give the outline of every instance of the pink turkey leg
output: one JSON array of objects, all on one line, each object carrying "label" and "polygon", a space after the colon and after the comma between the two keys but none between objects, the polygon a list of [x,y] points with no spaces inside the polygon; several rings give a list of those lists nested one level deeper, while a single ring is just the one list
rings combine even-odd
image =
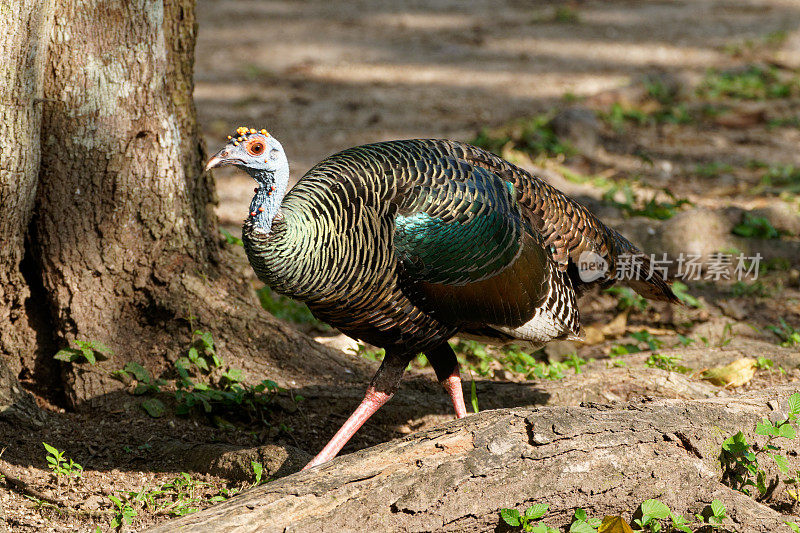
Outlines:
[{"label": "pink turkey leg", "polygon": [[360,405],[356,409],[333,437],[326,445],[303,469],[304,470],[326,462],[335,457],[338,453],[356,432],[369,418],[373,414],[392,397],[392,394],[377,391],[372,385],[367,390],[366,394]]},{"label": "pink turkey leg", "polygon": [[440,382],[448,393],[453,403],[456,416],[459,419],[466,416],[466,410],[462,388],[462,384],[458,367],[456,367],[451,375]]},{"label": "pink turkey leg", "polygon": [[302,469],[304,470],[326,462],[334,458],[360,427],[382,406],[393,396],[401,379],[408,362],[406,358],[387,353],[379,369],[368,388],[365,396],[360,404],[334,436],[317,456]]}]

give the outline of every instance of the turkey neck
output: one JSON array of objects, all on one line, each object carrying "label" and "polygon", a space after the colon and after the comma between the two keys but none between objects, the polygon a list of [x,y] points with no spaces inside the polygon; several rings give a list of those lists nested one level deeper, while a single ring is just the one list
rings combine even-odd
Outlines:
[{"label": "turkey neck", "polygon": [[288,186],[289,176],[289,168],[286,166],[273,172],[261,171],[249,172],[259,185],[251,202],[249,219],[253,220],[255,226],[265,234],[270,234],[276,217],[280,211],[280,206]]},{"label": "turkey neck", "polygon": [[250,205],[250,210],[243,226],[242,240],[250,263],[259,278],[279,292],[285,293],[289,291],[285,272],[287,260],[292,255],[289,251],[290,243],[287,234],[287,223],[280,206],[288,188],[289,172],[288,165],[274,172],[257,171],[249,172],[259,185]]}]

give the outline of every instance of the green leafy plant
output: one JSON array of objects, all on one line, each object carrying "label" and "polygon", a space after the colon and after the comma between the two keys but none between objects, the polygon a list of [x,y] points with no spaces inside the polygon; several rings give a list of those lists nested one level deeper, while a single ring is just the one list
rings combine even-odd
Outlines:
[{"label": "green leafy plant", "polygon": [[[179,358],[174,365],[178,375],[175,394],[176,413],[185,416],[197,408],[208,415],[215,414],[214,420],[219,424],[227,427],[231,426],[219,415],[227,413],[268,424],[263,415],[267,407],[271,405],[278,393],[283,391],[274,381],[264,380],[253,386],[242,383],[243,377],[241,370],[227,366],[215,349],[213,339],[209,333],[195,331],[193,343],[184,357]],[[301,395],[291,397],[295,403],[303,400]]]},{"label": "green leafy plant", "polygon": [[756,368],[759,370],[770,370],[774,364],[774,362],[772,359],[762,356],[758,356],[756,363]]},{"label": "green leafy plant", "polygon": [[492,371],[492,363],[495,359],[490,353],[486,345],[477,341],[460,339],[455,342],[450,343],[457,355],[460,365],[472,372],[474,372],[481,376],[488,376]]},{"label": "green leafy plant", "polygon": [[753,38],[748,38],[725,44],[722,49],[726,53],[734,57],[738,57],[777,47],[784,43],[788,37],[788,32],[781,30],[770,32],[765,35]]},{"label": "green leafy plant", "polygon": [[647,300],[628,287],[612,287],[605,289],[605,292],[618,297],[617,309],[620,311],[624,311],[629,309],[642,311],[648,308],[648,304]]},{"label": "green leafy plant", "polygon": [[728,173],[733,171],[733,167],[729,164],[717,161],[713,161],[708,163],[696,166],[694,172],[698,175],[704,177],[716,177],[724,173]]},{"label": "green leafy plant", "polygon": [[770,325],[766,327],[781,339],[780,345],[783,347],[791,347],[800,345],[800,330],[796,329],[788,324],[781,316],[780,321],[780,326],[778,327]]},{"label": "green leafy plant", "polygon": [[64,459],[64,451],[60,451],[56,448],[44,442],[42,444],[48,453],[46,459],[49,467],[58,480],[64,477],[69,478],[75,478],[82,477],[83,473],[83,468],[80,464],[76,463],[71,459]]},{"label": "green leafy plant", "polygon": [[[676,198],[674,194],[665,189],[661,192],[671,199],[668,201],[657,201],[655,193],[650,199],[643,203],[638,200],[630,183],[625,183],[621,184],[613,184],[607,188],[603,195],[603,201],[618,208],[628,217],[642,216],[659,220],[666,220],[673,217],[683,205],[692,205],[690,201]],[[619,192],[623,197],[622,201],[615,200]]]},{"label": "green leafy plant", "polygon": [[566,356],[566,359],[562,362],[566,367],[570,367],[574,369],[575,374],[581,374],[581,367],[587,364],[588,361],[578,356],[576,352],[572,352]]},{"label": "green leafy plant", "polygon": [[196,480],[188,473],[182,472],[180,474],[167,483],[161,486],[159,490],[161,495],[165,495],[172,503],[161,507],[173,516],[182,516],[193,513],[199,510],[198,506],[200,499],[197,493],[200,488],[210,484]]},{"label": "green leafy plant", "polygon": [[659,533],[661,530],[660,520],[665,520],[670,517],[671,513],[669,508],[666,504],[654,499],[649,499],[640,504],[640,509],[642,517],[634,520],[634,522],[642,531],[646,528],[653,533]]},{"label": "green leafy plant", "polygon": [[686,347],[696,342],[696,340],[690,337],[685,336],[680,334],[677,334],[678,344],[679,344],[684,347]]},{"label": "green leafy plant", "polygon": [[672,289],[677,298],[686,305],[696,308],[702,308],[703,306],[701,301],[689,293],[687,285],[679,281],[674,281],[671,286]]},{"label": "green leafy plant", "polygon": [[385,356],[385,349],[381,348],[371,348],[359,342],[353,350],[352,350],[356,356],[362,357],[369,360],[376,361],[382,361]]},{"label": "green leafy plant", "polygon": [[[766,456],[772,458],[781,473],[788,474],[788,462],[781,449],[778,445],[778,439],[794,440],[796,436],[796,428],[797,418],[800,414],[800,393],[794,393],[788,400],[789,413],[785,419],[773,423],[767,419],[763,419],[756,425],[755,434],[768,437],[766,442],[760,446],[749,444],[744,434],[740,431],[723,441],[721,458],[724,474],[723,481],[733,488],[751,496],[751,487],[755,488],[760,496],[764,496],[771,487],[777,486],[777,479],[767,485],[767,473],[759,462],[759,458]],[[788,478],[788,484],[793,484],[797,482],[795,477]]]},{"label": "green leafy plant", "polygon": [[227,244],[238,246],[243,246],[243,242],[240,238],[236,237],[229,232],[223,228],[220,228],[220,232],[224,239]]},{"label": "green leafy plant", "polygon": [[569,156],[575,154],[576,150],[570,144],[559,139],[554,132],[550,123],[552,115],[548,114],[541,114],[533,117],[516,121],[510,125],[492,130],[484,129],[470,143],[500,155],[508,148],[521,152],[532,157],[553,157],[559,155]]},{"label": "green leafy plant", "polygon": [[104,360],[113,356],[113,352],[102,343],[95,341],[88,341],[74,340],[75,348],[65,348],[60,350],[54,355],[54,359],[61,361],[73,363],[78,363],[87,362],[91,365],[95,365],[98,360]]},{"label": "green leafy plant", "polygon": [[763,67],[756,65],[750,65],[743,69],[720,71],[712,69],[707,72],[705,78],[698,88],[698,95],[706,99],[715,100],[726,98],[746,100],[760,100],[778,98],[785,98],[798,94],[800,87],[796,78],[786,79],[777,68],[769,67]]},{"label": "green leafy plant", "polygon": [[137,383],[132,394],[137,395],[154,394],[160,392],[162,387],[167,384],[167,381],[160,379],[155,379],[151,376],[150,372],[137,362],[127,362],[123,369],[112,372],[112,375],[124,380],[136,379]]},{"label": "green leafy plant", "polygon": [[742,281],[736,281],[731,286],[731,295],[735,297],[749,296],[750,297],[754,296],[761,297],[768,297],[774,292],[760,280],[749,283]]},{"label": "green leafy plant", "polygon": [[[600,118],[605,122],[615,131],[619,133],[624,131],[626,124],[633,124],[639,126],[650,126],[667,123],[676,124],[687,124],[692,122],[693,118],[685,104],[681,103],[676,104],[672,96],[667,94],[666,89],[663,85],[665,93],[656,95],[650,94],[653,99],[664,98],[668,103],[658,102],[662,104],[653,109],[639,108],[617,102],[613,103],[608,110],[599,114]],[[657,86],[650,85],[650,90]]]},{"label": "green leafy plant", "polygon": [[723,527],[723,520],[728,517],[725,505],[719,500],[715,499],[706,509],[703,513],[699,513],[695,515],[697,520],[702,523],[715,529]]},{"label": "green leafy plant", "polygon": [[597,518],[589,518],[586,511],[581,508],[577,508],[574,512],[572,521],[569,529],[569,533],[597,533],[597,529],[601,524],[601,520]]},{"label": "green leafy plant", "polygon": [[253,486],[257,486],[262,484],[263,464],[259,462],[255,461],[251,461],[251,467],[253,471],[255,479]]},{"label": "green leafy plant", "polygon": [[645,366],[652,368],[657,368],[672,372],[686,373],[692,370],[678,363],[683,359],[680,355],[667,355],[654,353],[648,357],[648,358],[645,362]]},{"label": "green leafy plant", "polygon": [[663,347],[663,341],[659,340],[646,330],[641,331],[631,333],[631,337],[637,342],[634,344],[632,343],[618,344],[613,345],[609,353],[612,356],[617,356],[641,352],[647,350],[653,351]]},{"label": "green leafy plant", "polygon": [[732,233],[743,237],[765,239],[776,239],[780,237],[780,233],[766,217],[754,216],[749,213],[745,213],[743,220],[732,229]]},{"label": "green leafy plant", "polygon": [[545,515],[549,506],[546,504],[533,504],[522,513],[515,509],[509,508],[501,508],[500,513],[502,520],[507,524],[511,526],[522,527],[522,531],[533,533],[559,533],[556,529],[550,527],[538,520]]},{"label": "green leafy plant", "polygon": [[109,497],[114,506],[114,514],[110,523],[110,527],[117,529],[121,528],[125,524],[131,524],[137,513],[137,512],[130,504],[127,499],[123,501],[121,498],[110,494]]},{"label": "green leafy plant", "polygon": [[192,334],[192,342],[187,352],[186,356],[179,358],[175,365],[185,368],[188,368],[193,365],[205,372],[210,372],[210,365],[217,368],[222,366],[222,361],[218,355],[215,348],[212,333],[196,330]]},{"label": "green leafy plant", "polygon": [[267,285],[257,290],[257,295],[262,307],[271,314],[277,318],[298,324],[308,325],[321,330],[331,330],[330,326],[316,319],[306,305],[274,292]]},{"label": "green leafy plant", "polygon": [[792,165],[776,165],[774,166],[768,166],[760,179],[760,183],[751,190],[752,194],[769,193],[775,194],[786,193],[796,194],[800,193],[800,167],[796,167]]}]

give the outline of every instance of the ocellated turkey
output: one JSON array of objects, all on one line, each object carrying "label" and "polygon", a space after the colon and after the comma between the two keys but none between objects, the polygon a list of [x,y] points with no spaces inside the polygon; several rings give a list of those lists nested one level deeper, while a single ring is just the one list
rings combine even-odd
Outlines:
[{"label": "ocellated turkey", "polygon": [[[592,283],[611,284],[618,278],[617,263],[624,257],[638,260],[642,275],[624,281],[646,298],[678,302],[662,275],[650,270],[648,257],[613,229],[606,226],[581,205],[527,171],[475,146],[448,140],[396,140],[351,148],[324,159],[307,172],[288,193],[289,164],[281,144],[264,130],[239,128],[205,168],[234,165],[250,174],[258,185],[242,230],[246,254],[258,277],[275,291],[306,303],[315,316],[350,336],[385,349],[386,355],[361,404],[307,468],[332,459],[365,421],[393,395],[410,360],[423,352],[453,401],[457,418],[466,415],[457,359],[447,340],[456,335],[498,344],[519,343],[536,348],[552,340],[580,337],[580,318],[576,300]],[[578,268],[581,254],[592,253],[606,264],[605,272],[596,280],[584,281]]]}]

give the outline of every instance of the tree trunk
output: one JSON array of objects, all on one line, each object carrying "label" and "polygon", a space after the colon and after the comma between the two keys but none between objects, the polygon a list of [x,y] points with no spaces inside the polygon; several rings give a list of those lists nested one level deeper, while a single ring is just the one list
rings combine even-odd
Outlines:
[{"label": "tree trunk", "polygon": [[[568,524],[576,507],[586,508],[590,516],[622,515],[627,521],[643,500],[657,497],[674,511],[693,516],[716,498],[727,506],[730,529],[745,532],[776,532],[787,518],[772,508],[724,485],[719,457],[723,440],[741,429],[752,442],[756,421],[769,416],[777,398],[784,412],[787,398],[797,387],[790,385],[744,397],[628,403],[612,407],[593,404],[576,407],[517,408],[488,411],[401,439],[348,455],[309,471],[303,471],[253,489],[213,507],[154,528],[153,533],[182,530],[228,533],[251,531],[495,531],[500,524],[499,508],[524,508],[533,503],[547,503],[551,507],[544,520],[554,528]],[[789,508],[788,496],[775,491],[773,503]],[[790,469],[800,468],[796,451],[789,450]],[[769,479],[778,472],[769,470]]]},{"label": "tree trunk", "polygon": [[0,79],[0,173],[0,290],[0,393],[2,399],[0,411],[4,411],[22,398],[16,378],[25,364],[32,368],[37,348],[37,335],[32,319],[30,286],[23,273],[23,259],[25,255],[25,239],[33,210],[40,164],[40,138],[43,85],[52,1],[22,0],[15,6],[7,4],[0,8]]},{"label": "tree trunk", "polygon": [[[205,154],[199,139],[192,96],[193,54],[197,29],[193,0],[150,0],[94,2],[55,0],[49,3],[27,1],[9,22],[2,43],[12,61],[4,63],[2,157],[0,230],[11,246],[0,246],[0,351],[13,373],[20,372],[51,399],[77,406],[90,399],[97,402],[122,385],[109,378],[109,372],[134,359],[156,371],[165,369],[189,345],[192,327],[212,332],[221,351],[254,360],[244,370],[280,382],[297,379],[300,369],[346,378],[347,361],[265,316],[257,304],[241,255],[221,247],[213,208],[216,200],[213,179],[202,171]],[[59,364],[51,359],[57,349],[76,339],[104,343],[117,355],[95,367]],[[361,371],[348,374],[363,380]]]}]

